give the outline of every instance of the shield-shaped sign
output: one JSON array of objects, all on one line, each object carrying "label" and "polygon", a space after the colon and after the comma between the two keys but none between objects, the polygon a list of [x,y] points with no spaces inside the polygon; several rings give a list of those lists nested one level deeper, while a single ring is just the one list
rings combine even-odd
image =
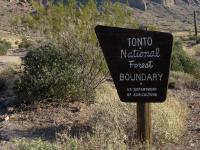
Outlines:
[{"label": "shield-shaped sign", "polygon": [[130,29],[114,27],[100,26],[96,26],[95,31],[106,60],[109,69],[121,101],[128,102],[163,102],[166,98],[167,89],[169,73],[171,53],[172,51],[173,38],[172,34],[168,33],[152,31],[148,31],[135,29]]}]

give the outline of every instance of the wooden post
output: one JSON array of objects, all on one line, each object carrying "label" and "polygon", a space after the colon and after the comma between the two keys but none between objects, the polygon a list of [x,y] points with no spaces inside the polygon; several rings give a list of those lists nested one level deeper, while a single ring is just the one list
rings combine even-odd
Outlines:
[{"label": "wooden post", "polygon": [[198,38],[197,27],[197,23],[196,14],[196,10],[194,10],[194,21],[195,33],[196,43],[198,43]]},{"label": "wooden post", "polygon": [[[137,103],[137,133],[138,139],[143,145],[144,146],[143,149],[147,150],[151,150],[152,148],[152,128],[151,121],[152,123],[151,118],[151,104],[149,103],[144,103],[140,102],[142,103]],[[148,28],[143,25],[140,25],[139,29],[146,30],[147,32]]]},{"label": "wooden post", "polygon": [[151,150],[152,148],[152,133],[151,116],[151,104],[149,103],[137,103],[137,133],[138,139],[143,145],[144,143],[144,145],[143,149],[147,150]]}]

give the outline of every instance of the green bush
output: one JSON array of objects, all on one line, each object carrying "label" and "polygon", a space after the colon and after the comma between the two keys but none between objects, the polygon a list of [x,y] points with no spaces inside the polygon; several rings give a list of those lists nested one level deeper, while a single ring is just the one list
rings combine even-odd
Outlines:
[{"label": "green bush", "polygon": [[6,54],[8,49],[11,48],[11,43],[5,40],[0,40],[0,55],[5,55]]},{"label": "green bush", "polygon": [[176,71],[180,71],[190,74],[194,75],[196,78],[200,78],[200,62],[197,60],[187,55],[187,53],[183,50],[182,41],[178,40],[176,40],[173,45],[172,57],[171,62],[171,70]]},{"label": "green bush", "polygon": [[[45,99],[49,99],[51,98],[63,101],[79,101],[84,100],[85,103],[90,102],[94,100],[95,89],[101,79],[100,74],[102,68],[103,70],[103,63],[100,62],[100,58],[98,61],[95,57],[100,57],[94,54],[92,59],[91,56],[84,48],[80,49],[78,47],[66,45],[62,49],[55,45],[51,44],[45,44],[31,50],[24,59],[23,69],[21,73],[20,79],[17,81],[15,89],[20,100],[26,103],[31,103]],[[95,59],[95,64],[90,62]],[[85,47],[86,50],[88,47]]]},{"label": "green bush", "polygon": [[18,26],[18,31],[22,33],[22,34],[26,34],[31,33],[31,34],[36,33],[41,34],[38,36],[43,36],[58,42],[64,38],[65,40],[71,38],[78,38],[80,42],[93,42],[95,45],[97,41],[94,29],[97,24],[100,24],[112,26],[119,26],[123,27],[136,28],[138,27],[138,23],[133,17],[133,10],[129,8],[125,5],[120,3],[113,3],[109,1],[105,1],[102,6],[98,8],[95,0],[91,0],[86,4],[82,5],[78,4],[76,0],[69,0],[66,5],[60,4],[55,5],[50,3],[47,11],[36,3],[31,4],[37,10],[37,14],[28,14],[22,17],[17,17],[13,19],[16,20],[12,23],[14,26]]},{"label": "green bush", "polygon": [[39,33],[39,37],[45,37],[47,41],[51,41],[52,44],[43,46],[30,51],[24,60],[24,69],[22,72],[20,79],[17,83],[16,90],[20,99],[26,102],[31,102],[49,98],[71,101],[76,100],[87,100],[84,102],[92,101],[95,94],[94,90],[102,81],[107,72],[107,68],[95,34],[94,29],[97,24],[135,28],[139,27],[138,24],[133,18],[131,9],[127,9],[127,6],[119,3],[113,3],[106,1],[101,8],[97,8],[96,1],[90,0],[87,4],[78,6],[76,0],[71,0],[65,5],[60,4],[56,5],[49,4],[47,12],[44,8],[33,3],[33,7],[37,9],[37,14],[29,14],[17,19],[16,25],[19,26],[23,34],[30,33]]}]

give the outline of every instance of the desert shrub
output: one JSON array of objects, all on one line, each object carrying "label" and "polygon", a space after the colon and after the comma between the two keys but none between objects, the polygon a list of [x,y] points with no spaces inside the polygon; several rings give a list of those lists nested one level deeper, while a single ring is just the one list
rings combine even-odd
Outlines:
[{"label": "desert shrub", "polygon": [[172,71],[170,72],[170,76],[169,80],[170,78],[169,82],[170,81],[169,85],[174,85],[170,87],[172,88],[181,89],[185,88],[194,89],[198,89],[196,90],[200,89],[200,82],[197,78],[196,80],[192,75],[182,72],[178,71]]},{"label": "desert shrub", "polygon": [[0,40],[0,55],[5,55],[6,54],[8,49],[11,48],[11,43],[5,40]]},{"label": "desert shrub", "polygon": [[[137,126],[136,117],[136,104],[132,103],[133,104],[120,102],[116,90],[111,83],[107,82],[98,87],[96,96],[97,102],[93,105],[92,110],[94,110],[94,113],[89,115],[89,120],[86,120],[86,125],[94,129],[91,135],[87,132],[83,132],[81,137],[72,136],[66,132],[57,132],[56,136],[57,138],[55,143],[58,147],[58,150],[67,149],[83,150],[94,149],[106,149],[104,150],[117,149],[123,150],[130,149],[141,149],[140,147],[141,145],[137,143],[136,134]],[[152,130],[154,139],[153,144],[153,149],[170,149],[169,146],[174,144],[179,141],[180,137],[182,137],[186,129],[187,110],[187,106],[178,99],[180,98],[176,95],[177,96],[168,96],[167,100],[164,103],[152,104]],[[27,145],[32,145],[35,141],[35,140],[24,143]],[[47,143],[43,140],[42,143],[38,143],[38,146]]]},{"label": "desert shrub", "polygon": [[34,44],[33,41],[30,40],[24,37],[23,37],[21,42],[19,43],[18,47],[21,48],[29,48]]},{"label": "desert shrub", "polygon": [[109,1],[105,1],[98,7],[95,0],[89,0],[87,4],[82,5],[75,0],[71,0],[65,5],[57,3],[56,5],[49,3],[47,14],[45,8],[42,7],[35,3],[32,4],[35,9],[37,10],[37,14],[27,14],[22,17],[18,17],[14,18],[12,23],[14,26],[18,26],[18,30],[23,34],[29,34],[37,33],[48,38],[54,39],[54,41],[59,41],[64,38],[66,39],[73,38],[78,38],[82,42],[92,42],[96,45],[96,38],[94,28],[97,24],[126,27],[134,28],[138,27],[138,23],[133,17],[133,10],[129,8],[125,5],[120,3],[113,3]]},{"label": "desert shrub", "polygon": [[200,43],[200,36],[197,36],[197,37],[194,35],[189,34],[188,39],[191,40],[195,40],[196,41],[197,39],[197,43]]},{"label": "desert shrub", "polygon": [[4,65],[6,66],[2,66],[0,69],[0,91],[3,91],[7,89],[8,88],[10,88],[11,89],[13,85],[13,81],[15,77],[16,72],[15,69],[16,71],[16,66],[12,65]]},{"label": "desert shrub", "polygon": [[187,55],[187,54],[183,49],[182,42],[179,40],[175,40],[174,45],[173,43],[173,48],[171,62],[171,70],[176,71],[180,71],[191,74],[198,78],[200,78],[200,65],[199,61]]},{"label": "desert shrub", "polygon": [[[84,100],[85,103],[94,101],[94,91],[96,87],[101,81],[100,73],[103,68],[103,64],[100,59],[96,59],[99,55],[94,55],[91,57],[90,53],[87,52],[88,47],[82,47],[82,49],[77,49],[80,47],[73,47],[70,45],[65,45],[65,47],[59,48],[58,46],[48,43],[40,46],[31,50],[23,60],[23,69],[21,73],[20,79],[16,83],[16,87],[15,89],[20,100],[22,100],[26,103],[31,103],[35,101],[39,101],[45,99],[53,98],[53,99],[69,101],[79,101]],[[91,63],[92,60],[95,60],[95,64]]]},{"label": "desert shrub", "polygon": [[[94,90],[103,79],[107,72],[107,68],[104,61],[102,53],[100,53],[100,48],[94,31],[95,25],[100,24],[136,28],[138,25],[132,16],[132,10],[125,8],[128,6],[118,3],[104,2],[101,7],[97,8],[95,1],[91,0],[86,5],[77,5],[76,0],[71,0],[65,5],[59,4],[55,5],[49,4],[47,13],[43,7],[33,4],[37,11],[37,14],[29,14],[17,19],[17,24],[23,28],[23,33],[31,31],[30,33],[39,33],[43,37],[57,45],[60,49],[48,51],[42,50],[31,51],[24,60],[24,71],[22,72],[21,79],[17,84],[18,94],[20,98],[30,102],[35,100],[37,101],[42,99],[51,98],[74,100],[83,99],[91,100],[94,94]],[[58,55],[63,55],[61,61],[58,61],[57,65],[52,66],[51,61],[57,61],[54,55],[62,57]],[[62,60],[65,55],[66,61]],[[44,49],[44,47],[40,47],[39,49]],[[64,67],[64,71],[60,71],[63,69]]]},{"label": "desert shrub", "polygon": [[200,55],[200,44],[198,45],[196,45],[192,47],[192,49],[194,52],[194,54],[192,56],[196,57],[199,61]]},{"label": "desert shrub", "polygon": [[[96,116],[97,120],[95,121],[99,131],[100,127],[104,129],[100,133],[110,132],[109,136],[110,135],[116,134],[115,142],[123,143],[122,140],[126,141],[128,145],[129,140],[133,140],[131,147],[131,149],[138,149],[138,145],[136,137],[137,124],[136,121],[137,118],[136,113],[136,104],[131,104],[123,103],[119,100],[115,89],[108,83],[103,83],[98,89],[97,95],[98,103],[95,104],[97,109],[100,113],[100,117]],[[187,112],[187,106],[180,102],[178,95],[177,97],[168,96],[166,101],[161,104],[152,104],[152,120],[153,136],[155,140],[154,142],[154,146],[158,147],[162,146],[163,149],[168,146],[169,143],[177,142],[180,137],[184,134],[186,122]]]}]

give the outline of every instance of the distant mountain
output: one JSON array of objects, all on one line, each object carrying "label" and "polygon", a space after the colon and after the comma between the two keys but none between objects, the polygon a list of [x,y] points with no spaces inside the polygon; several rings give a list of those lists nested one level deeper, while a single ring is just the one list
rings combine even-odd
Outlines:
[{"label": "distant mountain", "polygon": [[[200,0],[111,0],[114,4],[114,2],[127,3],[128,1],[129,6],[137,8],[141,10],[145,10],[148,9],[148,5],[153,4],[157,4],[162,5],[166,7],[172,7],[172,6],[181,4],[182,5],[192,5],[198,8],[197,10],[200,10]],[[53,2],[54,4],[58,3],[62,3],[66,4],[69,0],[33,0],[39,2],[46,7],[49,1]],[[10,0],[8,1],[13,1],[25,3],[31,0]],[[102,4],[104,1],[108,1],[106,0],[96,0],[98,6]],[[76,0],[79,2],[83,4],[85,4],[90,0]]]},{"label": "distant mountain", "polygon": [[[142,10],[146,10],[148,6],[148,4],[154,2],[152,3],[157,3],[167,7],[170,7],[176,5],[176,1],[178,0],[116,0],[112,0],[112,2],[116,2],[127,3],[127,1],[129,1],[128,2],[131,7],[135,7]],[[189,4],[195,5],[199,5],[200,7],[200,0],[180,0],[184,2],[185,2],[186,5],[191,5]],[[54,1],[55,3],[62,2],[67,3],[68,0],[51,0]],[[76,0],[82,3],[87,3],[88,0]],[[97,3],[100,4],[105,0],[97,0]],[[48,1],[46,0],[39,0],[42,1]]]}]

